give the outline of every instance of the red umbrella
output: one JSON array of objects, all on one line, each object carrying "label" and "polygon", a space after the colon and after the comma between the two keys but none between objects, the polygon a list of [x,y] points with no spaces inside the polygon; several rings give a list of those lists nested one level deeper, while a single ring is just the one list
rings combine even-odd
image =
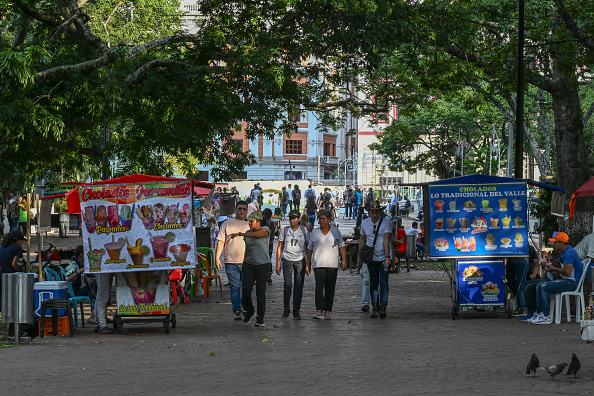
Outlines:
[{"label": "red umbrella", "polygon": [[576,202],[576,198],[579,196],[590,195],[594,195],[594,176],[583,185],[577,190],[573,193],[569,205],[569,218],[568,222],[571,222],[575,209]]}]

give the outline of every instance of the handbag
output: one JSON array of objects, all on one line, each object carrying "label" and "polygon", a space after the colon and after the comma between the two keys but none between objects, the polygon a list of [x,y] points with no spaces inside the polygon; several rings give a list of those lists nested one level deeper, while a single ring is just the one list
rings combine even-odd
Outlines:
[{"label": "handbag", "polygon": [[382,222],[384,217],[382,217],[379,222],[378,229],[375,235],[373,245],[371,246],[366,245],[361,248],[359,252],[359,254],[363,262],[369,262],[373,261],[375,246],[379,232],[380,232]]}]

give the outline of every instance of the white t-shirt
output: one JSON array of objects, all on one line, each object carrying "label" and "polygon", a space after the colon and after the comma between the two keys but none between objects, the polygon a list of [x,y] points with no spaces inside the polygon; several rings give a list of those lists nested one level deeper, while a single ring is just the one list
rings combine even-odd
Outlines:
[{"label": "white t-shirt", "polygon": [[307,250],[312,250],[311,264],[312,268],[338,268],[339,264],[339,248],[345,246],[343,238],[339,230],[335,227],[331,227],[328,233],[324,235],[319,228],[313,230],[310,237]]},{"label": "white t-shirt", "polygon": [[293,231],[289,225],[279,232],[279,242],[284,242],[283,251],[281,257],[282,258],[289,261],[301,261],[305,256],[305,250],[309,241],[309,232],[303,226],[298,226],[297,230]]},{"label": "white t-shirt", "polygon": [[228,264],[240,264],[244,263],[245,247],[244,237],[231,238],[230,235],[234,233],[243,232],[247,232],[249,229],[249,223],[244,220],[239,220],[232,217],[225,221],[222,225],[217,237],[217,241],[225,241],[224,254],[224,262]]},{"label": "white t-shirt", "polygon": [[415,236],[419,235],[419,231],[416,229],[411,227],[411,228],[406,231],[406,235],[415,235]]},{"label": "white t-shirt", "polygon": [[[376,261],[384,261],[386,258],[386,253],[384,247],[384,234],[388,233],[391,234],[392,230],[391,224],[388,217],[384,217],[384,218],[381,224],[381,229],[376,232],[378,232],[377,239],[375,246],[373,260]],[[361,235],[366,235],[366,245],[372,247],[375,238],[374,229],[374,224],[370,217],[363,220],[361,224]],[[382,218],[380,218],[376,224],[375,222],[376,230]],[[387,252],[389,256],[390,252]]]}]

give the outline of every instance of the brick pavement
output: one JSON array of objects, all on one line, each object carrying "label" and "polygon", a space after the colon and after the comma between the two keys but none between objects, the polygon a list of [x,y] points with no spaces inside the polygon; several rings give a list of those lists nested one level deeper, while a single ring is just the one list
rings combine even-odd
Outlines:
[{"label": "brick pavement", "polygon": [[[178,324],[167,336],[158,324],[129,325],[130,335],[100,335],[92,333],[92,327],[77,329],[75,337],[45,337],[22,347],[1,349],[0,356],[3,374],[0,378],[0,389],[18,394],[69,394],[79,392],[92,395],[109,392],[144,394],[205,392],[215,394],[307,394],[319,393],[352,395],[379,392],[386,394],[533,394],[540,392],[559,394],[586,394],[592,384],[594,365],[592,345],[579,340],[579,325],[574,323],[544,326],[529,325],[488,314],[467,314],[454,321],[450,317],[451,305],[449,280],[442,271],[414,271],[390,275],[391,294],[387,320],[372,319],[360,311],[360,276],[346,272],[339,272],[333,320],[313,320],[313,275],[306,279],[302,312],[304,320],[282,319],[282,277],[273,275],[273,284],[267,291],[266,328],[261,329],[233,321],[226,288],[223,299],[214,294],[203,302],[173,307]],[[580,357],[582,368],[577,379],[560,376],[554,382],[542,371],[533,379],[524,375],[524,369],[532,353],[537,353],[543,365],[569,361],[573,351]]]}]

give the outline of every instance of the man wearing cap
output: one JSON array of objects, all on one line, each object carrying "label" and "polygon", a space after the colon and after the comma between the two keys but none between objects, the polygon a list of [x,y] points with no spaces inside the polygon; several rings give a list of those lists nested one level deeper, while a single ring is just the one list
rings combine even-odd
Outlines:
[{"label": "man wearing cap", "polygon": [[[381,207],[379,201],[371,201],[367,208],[370,217],[362,221],[361,226],[361,234],[359,242],[359,251],[360,253],[364,246],[374,247],[374,252],[372,261],[364,262],[360,254],[358,258],[358,265],[360,269],[366,263],[370,278],[370,283],[371,301],[373,310],[370,318],[378,318],[386,318],[386,308],[388,303],[389,291],[388,281],[390,262],[390,246],[391,226],[390,221],[385,221],[383,214],[384,207]],[[363,299],[365,299],[365,289],[364,291]],[[374,246],[374,240],[377,238]]]},{"label": "man wearing cap", "polygon": [[241,200],[236,203],[236,210],[235,217],[231,217],[223,223],[218,235],[215,257],[215,263],[218,269],[221,270],[221,262],[220,257],[224,249],[225,270],[229,281],[231,302],[235,320],[242,320],[240,287],[242,282],[242,265],[244,261],[245,247],[244,237],[231,238],[232,234],[245,232],[249,230],[249,224],[245,221],[248,208],[247,202]]},{"label": "man wearing cap", "polygon": [[550,306],[551,294],[555,294],[567,291],[572,291],[576,289],[583,272],[583,267],[581,259],[573,247],[569,246],[569,236],[564,232],[559,232],[553,237],[548,240],[553,243],[554,250],[559,253],[558,260],[551,264],[543,263],[541,265],[554,279],[554,280],[547,276],[543,279],[528,281],[525,287],[525,295],[528,314],[520,319],[521,321],[528,322],[535,324],[551,324]]},{"label": "man wearing cap", "polygon": [[293,285],[293,276],[294,278],[293,313],[294,319],[300,319],[300,309],[301,305],[305,272],[305,258],[307,245],[309,241],[309,233],[305,227],[299,224],[300,218],[300,214],[298,210],[292,210],[289,214],[289,219],[290,225],[283,228],[279,233],[279,241],[276,256],[276,273],[280,276],[281,268],[281,259],[284,282],[284,305],[283,318],[287,318],[290,313],[290,302]]}]

